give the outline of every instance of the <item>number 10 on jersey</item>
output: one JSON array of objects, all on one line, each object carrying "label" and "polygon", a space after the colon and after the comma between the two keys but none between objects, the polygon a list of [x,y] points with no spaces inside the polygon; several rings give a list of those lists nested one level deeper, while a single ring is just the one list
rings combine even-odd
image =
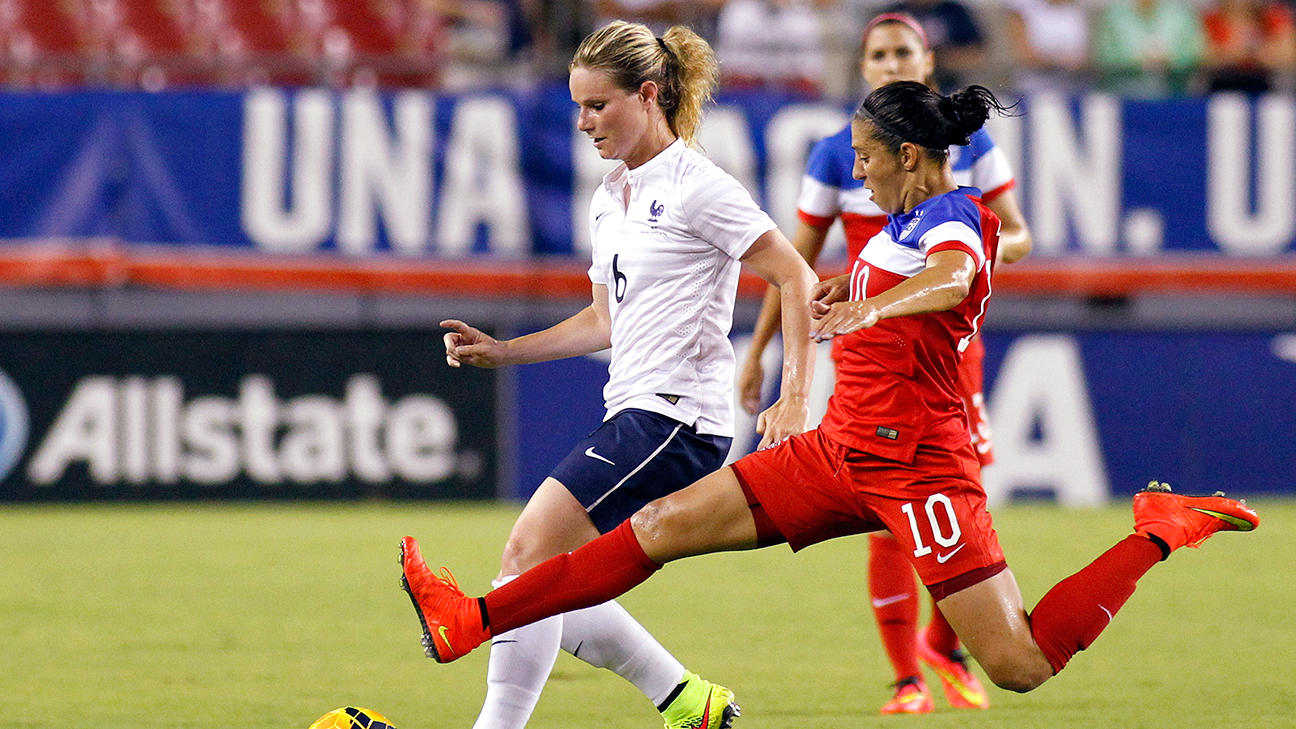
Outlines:
[{"label": "number 10 on jersey", "polygon": [[[951,500],[943,494],[937,493],[930,496],[925,503],[924,509],[931,536],[937,546],[948,548],[957,544],[961,536],[961,529]],[[915,544],[914,557],[924,557],[934,550],[927,542],[922,532],[913,502],[907,502],[900,507],[907,516]],[[948,531],[937,514],[938,509],[943,512],[948,523]]]}]

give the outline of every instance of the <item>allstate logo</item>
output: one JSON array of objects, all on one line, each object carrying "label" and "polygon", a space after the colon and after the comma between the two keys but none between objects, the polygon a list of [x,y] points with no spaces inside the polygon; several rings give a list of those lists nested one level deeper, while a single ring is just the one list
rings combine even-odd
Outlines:
[{"label": "allstate logo", "polygon": [[0,370],[0,482],[7,478],[24,453],[29,433],[29,422],[28,411],[23,397],[19,389],[3,370]]}]

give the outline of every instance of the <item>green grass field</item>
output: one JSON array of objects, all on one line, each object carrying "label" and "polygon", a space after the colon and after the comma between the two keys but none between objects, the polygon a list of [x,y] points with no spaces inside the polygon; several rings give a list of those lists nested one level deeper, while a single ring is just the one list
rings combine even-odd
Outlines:
[{"label": "green grass field", "polygon": [[[254,505],[22,506],[0,508],[0,538],[6,567],[0,574],[0,724],[10,729],[180,729],[184,728],[303,729],[326,710],[353,703],[384,712],[400,729],[470,728],[484,691],[485,649],[447,667],[423,658],[416,619],[398,585],[397,543],[406,532],[419,537],[430,563],[450,565],[469,592],[480,593],[494,574],[500,549],[517,509],[511,505]],[[1218,536],[1198,551],[1185,550],[1155,569],[1096,645],[1045,686],[1025,696],[992,689],[992,710],[955,713],[937,697],[937,713],[923,717],[876,717],[891,676],[874,631],[863,585],[865,541],[858,537],[819,545],[793,557],[785,547],[692,559],[672,565],[622,600],[688,667],[734,688],[744,709],[739,728],[943,727],[1002,728],[1062,727],[1139,728],[1296,727],[1296,501],[1257,502],[1264,524],[1255,534]],[[1128,532],[1131,519],[1125,505],[1090,512],[1021,505],[999,510],[995,522],[1028,603]],[[562,655],[530,727],[660,727],[650,703],[621,679]]]}]

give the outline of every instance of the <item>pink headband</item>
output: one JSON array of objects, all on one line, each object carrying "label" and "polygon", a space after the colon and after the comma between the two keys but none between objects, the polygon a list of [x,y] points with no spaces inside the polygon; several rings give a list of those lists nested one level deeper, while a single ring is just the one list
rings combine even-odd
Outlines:
[{"label": "pink headband", "polygon": [[877,26],[886,22],[896,22],[904,25],[914,32],[919,38],[924,49],[930,49],[928,37],[920,23],[912,16],[906,13],[891,12],[881,14],[875,17],[867,24],[862,37],[861,44],[865,42],[870,32]]}]

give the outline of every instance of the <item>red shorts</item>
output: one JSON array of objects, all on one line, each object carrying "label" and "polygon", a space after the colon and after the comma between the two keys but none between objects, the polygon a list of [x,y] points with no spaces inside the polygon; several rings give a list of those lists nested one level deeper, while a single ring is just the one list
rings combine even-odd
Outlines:
[{"label": "red shorts", "polygon": [[886,529],[906,546],[919,577],[937,599],[979,582],[1003,570],[1007,565],[987,508],[977,458],[970,444],[954,451],[919,447],[913,464],[892,461],[841,446],[815,430],[790,438],[776,447],[750,454],[732,465],[752,509],[762,546],[786,540],[794,551],[831,538]]}]

